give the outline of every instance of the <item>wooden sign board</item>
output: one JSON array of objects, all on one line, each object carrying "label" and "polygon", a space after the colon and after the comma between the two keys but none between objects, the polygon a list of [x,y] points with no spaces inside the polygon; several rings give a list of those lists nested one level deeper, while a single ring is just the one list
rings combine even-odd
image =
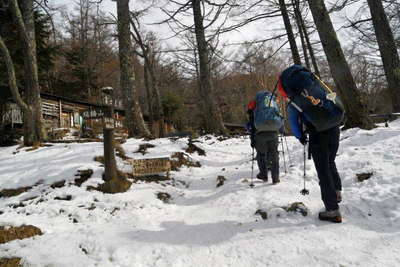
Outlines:
[{"label": "wooden sign board", "polygon": [[114,128],[115,123],[113,118],[108,117],[104,117],[103,120],[103,124],[105,129],[114,129],[115,127]]},{"label": "wooden sign board", "polygon": [[134,176],[138,176],[153,175],[165,172],[168,174],[171,169],[171,165],[170,160],[167,156],[163,158],[139,159],[135,159],[131,160],[131,161],[133,168],[133,174]]},{"label": "wooden sign board", "polygon": [[103,118],[104,116],[104,112],[103,108],[99,107],[97,107],[95,108],[86,110],[82,112],[82,117],[85,119],[96,119]]}]

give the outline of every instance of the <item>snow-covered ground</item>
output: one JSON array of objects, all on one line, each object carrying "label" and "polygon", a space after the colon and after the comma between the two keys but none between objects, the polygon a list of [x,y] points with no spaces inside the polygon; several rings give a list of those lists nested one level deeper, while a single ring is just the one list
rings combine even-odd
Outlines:
[{"label": "snow-covered ground", "polygon": [[[31,151],[14,147],[0,148],[0,189],[35,185],[32,189],[18,196],[0,199],[0,225],[17,225],[28,224],[38,226],[45,234],[33,238],[14,241],[0,245],[0,257],[22,257],[27,266],[264,266],[400,266],[400,120],[391,123],[389,128],[380,127],[370,131],[352,129],[342,133],[337,163],[343,182],[343,200],[341,208],[344,219],[342,225],[318,221],[317,216],[322,207],[316,174],[312,161],[307,161],[307,186],[311,195],[303,196],[299,193],[303,185],[303,147],[291,137],[287,138],[291,161],[285,146],[286,165],[291,165],[286,174],[281,153],[281,183],[277,185],[255,181],[255,188],[248,187],[251,174],[251,151],[248,138],[235,138],[219,142],[215,137],[202,137],[197,145],[206,151],[207,156],[200,156],[196,153],[190,155],[193,159],[201,162],[202,168],[183,168],[179,171],[170,173],[176,183],[134,183],[128,192],[111,195],[85,189],[101,182],[102,165],[92,159],[102,153],[102,143],[68,144],[56,144]],[[146,155],[134,153],[144,141],[131,139],[122,146],[129,156],[135,158],[167,156],[186,148],[187,139],[172,140],[162,139],[150,141],[155,147],[149,149]],[[309,215],[304,217],[299,213],[287,213],[282,207],[298,201],[303,202],[310,210]],[[74,185],[72,181],[78,169],[93,169],[94,175],[80,187]],[[374,172],[370,179],[360,183],[356,179],[356,173]],[[156,198],[158,192],[167,192],[173,197],[168,204]],[[48,185],[61,180],[67,180],[67,186],[51,189]],[[268,212],[268,220],[262,220],[260,216],[254,214],[259,208]],[[216,188],[217,178],[220,174],[226,178],[224,185]],[[130,167],[118,158],[119,168],[128,171]],[[71,201],[54,199],[68,195],[72,196]],[[10,207],[22,201],[26,206]]]}]

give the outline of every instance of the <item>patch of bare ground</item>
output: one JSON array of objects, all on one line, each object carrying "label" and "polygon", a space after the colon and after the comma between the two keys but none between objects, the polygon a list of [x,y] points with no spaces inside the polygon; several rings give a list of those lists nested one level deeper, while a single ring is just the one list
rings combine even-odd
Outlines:
[{"label": "patch of bare ground", "polygon": [[288,212],[299,213],[303,215],[303,216],[307,216],[309,214],[309,210],[305,205],[303,202],[295,202],[287,206],[283,206],[282,208],[286,211]]},{"label": "patch of bare ground", "polygon": [[157,198],[161,200],[162,201],[167,204],[170,203],[170,202],[172,198],[170,194],[165,192],[158,192],[157,194]]},{"label": "patch of bare ground", "polygon": [[264,220],[267,220],[268,219],[268,215],[267,211],[266,211],[262,209],[258,209],[255,213],[255,215],[257,215],[262,216],[260,217]]},{"label": "patch of bare ground", "polygon": [[65,186],[65,180],[61,180],[63,181],[59,181],[54,183],[49,186],[54,189],[56,188],[60,188],[64,186]]},{"label": "patch of bare ground", "polygon": [[92,169],[89,169],[85,170],[78,170],[78,173],[74,175],[79,178],[74,179],[75,185],[80,186],[90,178],[93,174],[93,170]]},{"label": "patch of bare ground", "polygon": [[104,156],[95,156],[94,159],[94,161],[96,161],[102,164],[104,164]]},{"label": "patch of bare ground", "polygon": [[25,192],[26,192],[32,188],[32,186],[28,187],[22,187],[14,189],[4,189],[0,191],[0,198],[7,197],[11,197],[19,195]]},{"label": "patch of bare ground", "polygon": [[53,199],[58,200],[70,201],[72,200],[72,196],[70,195],[66,195],[64,196],[58,196]]},{"label": "patch of bare ground", "polygon": [[3,267],[18,267],[22,266],[21,263],[21,258],[0,258],[0,266]]},{"label": "patch of bare ground", "polygon": [[41,147],[49,147],[53,146],[52,144],[44,143],[38,143],[34,144],[34,145],[30,147],[20,146],[18,147],[16,152],[12,153],[14,154],[18,153],[21,148],[26,148],[26,150],[24,151],[28,152],[36,150],[40,148]]},{"label": "patch of bare ground", "polygon": [[362,182],[369,179],[373,176],[373,172],[367,172],[365,173],[360,173],[356,174],[357,180],[360,182]]},{"label": "patch of bare ground", "polygon": [[[110,194],[126,192],[130,187],[132,183],[131,181],[127,180],[127,174],[124,173],[118,170],[117,173],[118,177],[113,177],[112,179],[101,184],[97,187],[88,187],[89,190],[96,190],[105,193],[112,193]],[[104,179],[104,174],[103,176],[103,181]]]},{"label": "patch of bare ground", "polygon": [[103,140],[99,138],[84,138],[82,139],[63,140],[52,140],[51,143],[82,143],[99,142],[103,142]]},{"label": "patch of bare ground", "polygon": [[39,235],[43,235],[40,229],[34,226],[30,225],[22,225],[24,226],[16,227],[0,227],[0,244],[6,243],[17,239],[23,239],[28,238]]},{"label": "patch of bare ground", "polygon": [[220,187],[220,186],[224,185],[224,183],[226,180],[227,179],[223,176],[218,176],[217,179],[217,183],[216,187]]},{"label": "patch of bare ground", "polygon": [[193,167],[201,167],[201,166],[200,162],[194,161],[186,154],[182,152],[175,152],[171,157],[171,170],[176,171],[178,171],[182,166]]},{"label": "patch of bare ground", "polygon": [[170,180],[170,177],[167,175],[160,175],[157,174],[153,175],[135,176],[129,175],[133,180],[135,183],[138,182],[143,182],[150,183],[152,182],[157,183],[166,181]]},{"label": "patch of bare ground", "polygon": [[140,154],[145,155],[147,153],[147,149],[150,148],[154,148],[155,146],[155,145],[148,143],[143,143],[145,144],[140,144],[139,147],[139,149],[133,153],[142,153]]},{"label": "patch of bare ground", "polygon": [[[38,182],[33,186],[23,187],[22,187],[14,189],[4,189],[0,191],[0,198],[7,197],[12,197],[17,196],[23,193],[28,191],[34,187],[39,185],[43,183],[42,179]],[[89,169],[85,170],[78,170],[77,174],[75,174],[75,176],[74,183],[78,186],[80,186],[86,181],[93,175],[93,171],[92,169]],[[66,185],[66,181],[65,180],[61,180],[53,183],[49,186],[53,189],[58,188],[60,188]],[[32,197],[31,200],[32,199],[36,197]],[[31,199],[26,199],[26,200],[30,200]]]},{"label": "patch of bare ground", "polygon": [[194,153],[195,152],[199,153],[197,154],[201,156],[206,156],[206,154],[205,150],[202,149],[194,144],[197,141],[193,141],[192,139],[189,139],[188,146],[185,151],[186,152],[190,154]]}]

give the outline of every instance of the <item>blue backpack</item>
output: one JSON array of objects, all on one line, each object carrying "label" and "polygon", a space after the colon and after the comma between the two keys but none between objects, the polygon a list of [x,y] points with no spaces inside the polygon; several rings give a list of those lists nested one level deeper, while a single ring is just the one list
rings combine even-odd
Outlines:
[{"label": "blue backpack", "polygon": [[341,124],[344,120],[345,112],[344,107],[339,97],[334,94],[329,94],[324,90],[324,86],[327,87],[318,77],[305,68],[299,65],[293,65],[283,71],[280,77],[283,89],[287,94],[290,100],[289,105],[291,105],[304,115],[304,116],[318,132],[330,129]]},{"label": "blue backpack", "polygon": [[261,91],[256,94],[256,106],[254,110],[254,125],[257,131],[257,132],[272,131],[278,131],[283,125],[283,120],[281,114],[280,116],[279,107],[274,96],[269,92],[265,91]]}]

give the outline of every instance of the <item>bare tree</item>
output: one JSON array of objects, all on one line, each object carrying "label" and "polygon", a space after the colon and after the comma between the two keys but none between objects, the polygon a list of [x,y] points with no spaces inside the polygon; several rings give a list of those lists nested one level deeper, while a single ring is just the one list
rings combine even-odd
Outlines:
[{"label": "bare tree", "polygon": [[[310,34],[309,34],[305,19],[304,20],[300,5],[300,0],[294,0],[294,9],[299,23],[299,27],[303,33],[309,53],[313,67],[314,71],[317,76],[320,76],[320,73],[318,65],[315,54],[314,49],[310,40]],[[304,15],[305,16],[308,14]]]},{"label": "bare tree", "polygon": [[118,70],[114,68],[110,70],[109,66],[115,66],[117,56],[114,50],[115,37],[111,29],[110,18],[100,11],[99,6],[93,3],[89,0],[80,0],[76,5],[72,13],[62,12],[65,22],[58,45],[62,51],[54,60],[58,68],[53,74],[54,83],[53,87],[62,94],[66,91],[70,94],[73,93],[74,97],[91,101],[92,102],[99,102],[101,98],[101,94],[100,89],[107,86],[117,87],[116,75]]},{"label": "bare tree", "polygon": [[399,55],[396,46],[395,40],[390,26],[381,0],[367,0],[370,10],[373,24],[383,64],[383,66],[386,76],[391,97],[392,105],[394,112],[400,112],[400,64]]},{"label": "bare tree", "polygon": [[145,124],[143,117],[136,90],[134,86],[134,81],[135,79],[133,70],[132,55],[133,50],[130,27],[130,21],[129,0],[117,0],[118,26],[119,55],[120,61],[120,82],[124,98],[125,120],[125,125],[128,130],[130,137],[135,136],[150,136],[150,133]]},{"label": "bare tree", "polygon": [[197,43],[197,47],[199,59],[200,90],[203,100],[203,109],[205,114],[209,114],[211,116],[205,116],[206,126],[208,131],[222,134],[226,132],[225,126],[224,126],[219,108],[216,104],[213,95],[213,90],[211,81],[210,68],[210,62],[209,45],[206,39],[205,34],[205,30],[203,22],[204,21],[203,12],[201,8],[201,4],[202,0],[192,0],[191,3],[193,11],[193,15],[196,39]]},{"label": "bare tree", "polygon": [[294,0],[291,0],[292,4],[292,5],[294,8],[294,16],[296,23],[297,28],[299,33],[302,47],[303,53],[303,57],[307,68],[310,69],[310,64],[307,47],[306,44],[303,28],[301,24],[301,13],[298,6],[296,4]]},{"label": "bare tree", "polygon": [[348,61],[352,71],[354,79],[359,88],[362,88],[361,92],[360,92],[363,99],[368,106],[368,110],[376,114],[388,113],[388,104],[387,84],[383,73],[382,66],[376,62],[369,59],[369,53],[360,54],[357,50],[357,45],[356,43],[352,45],[351,49],[347,49],[345,52],[346,57]]},{"label": "bare tree", "polygon": [[[235,5],[233,0],[218,1],[200,0],[187,0],[183,1],[170,1],[173,5],[173,10],[162,9],[169,18],[160,23],[167,23],[176,35],[187,34],[187,33],[194,34],[196,43],[195,52],[193,50],[187,51],[196,57],[190,61],[198,62],[198,66],[195,66],[195,76],[198,72],[198,81],[205,126],[206,132],[221,133],[226,133],[226,129],[223,122],[220,110],[214,95],[214,90],[211,73],[211,62],[216,50],[219,35],[232,29],[228,29],[224,27],[232,9]],[[194,19],[188,24],[188,20],[182,19],[181,18],[190,17]],[[184,55],[186,58],[189,54]]]},{"label": "bare tree", "polygon": [[368,116],[366,108],[361,102],[360,96],[349,67],[340,44],[323,0],[308,0],[308,1],[314,20],[317,29],[327,58],[331,73],[336,85],[338,92],[344,103],[347,115],[346,128],[359,127],[365,129],[370,129],[374,126]]},{"label": "bare tree", "polygon": [[9,7],[12,11],[13,17],[17,26],[23,48],[24,58],[25,80],[25,102],[19,92],[15,75],[14,64],[9,52],[9,51],[0,35],[0,50],[4,57],[7,68],[10,88],[14,99],[23,112],[24,124],[24,145],[28,146],[40,144],[46,137],[46,133],[43,127],[40,92],[37,61],[35,31],[33,12],[33,0],[20,1],[21,9],[18,4],[17,0],[11,0],[9,3]]},{"label": "bare tree", "polygon": [[290,21],[289,15],[288,14],[286,5],[285,0],[279,0],[279,5],[284,23],[286,31],[290,46],[294,63],[295,64],[301,65],[301,61],[299,52],[297,46],[295,37],[293,33],[292,27]]},{"label": "bare tree", "polygon": [[145,86],[147,91],[147,95],[149,104],[150,121],[152,124],[152,134],[156,137],[165,137],[165,127],[164,122],[165,120],[159,87],[159,83],[155,72],[156,62],[156,54],[154,50],[155,48],[154,41],[155,43],[155,36],[151,33],[147,35],[147,40],[142,39],[142,34],[139,29],[140,25],[138,18],[138,14],[131,12],[131,23],[133,30],[132,36],[135,41],[141,49],[141,53],[138,54],[144,59],[144,74]]}]

